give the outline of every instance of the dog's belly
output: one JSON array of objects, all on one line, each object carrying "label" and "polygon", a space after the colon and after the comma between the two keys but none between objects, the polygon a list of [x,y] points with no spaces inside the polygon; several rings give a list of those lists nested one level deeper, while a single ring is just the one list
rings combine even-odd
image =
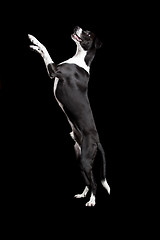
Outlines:
[{"label": "dog's belly", "polygon": [[62,109],[66,116],[72,128],[76,128],[81,131],[84,132],[91,132],[98,137],[98,135],[95,124],[92,112],[87,95],[86,94],[82,94],[74,89],[72,89],[72,92],[68,86],[62,86],[63,84],[56,76],[54,84],[54,95],[59,105]]},{"label": "dog's belly", "polygon": [[57,86],[58,88],[59,78],[55,77],[54,85],[53,90],[55,98],[57,101],[59,105],[65,114],[72,129],[73,131],[74,127],[74,126],[72,122],[67,114],[64,109],[64,105],[62,103],[58,98],[56,94]]}]

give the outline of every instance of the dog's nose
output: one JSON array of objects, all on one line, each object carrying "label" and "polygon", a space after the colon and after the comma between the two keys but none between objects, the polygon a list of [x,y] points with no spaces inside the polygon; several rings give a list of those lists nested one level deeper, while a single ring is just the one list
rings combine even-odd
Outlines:
[{"label": "dog's nose", "polygon": [[74,31],[74,32],[78,31],[80,27],[79,26],[75,26]]}]

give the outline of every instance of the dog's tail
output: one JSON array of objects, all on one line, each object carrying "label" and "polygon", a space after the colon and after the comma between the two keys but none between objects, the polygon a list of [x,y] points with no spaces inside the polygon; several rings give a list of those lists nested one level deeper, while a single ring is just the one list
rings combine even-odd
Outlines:
[{"label": "dog's tail", "polygon": [[101,182],[103,186],[108,192],[110,195],[110,187],[108,183],[107,184],[106,175],[106,162],[105,153],[103,148],[101,144],[102,143],[98,143],[98,148],[101,153],[102,157],[101,173]]}]

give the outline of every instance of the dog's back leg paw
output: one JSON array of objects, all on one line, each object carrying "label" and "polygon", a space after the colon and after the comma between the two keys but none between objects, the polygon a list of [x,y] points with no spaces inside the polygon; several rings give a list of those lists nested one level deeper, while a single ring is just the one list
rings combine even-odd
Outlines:
[{"label": "dog's back leg paw", "polygon": [[90,199],[85,205],[86,206],[92,207],[95,206],[96,203],[95,198],[95,194],[94,196],[92,192]]},{"label": "dog's back leg paw", "polygon": [[86,186],[84,190],[81,194],[77,194],[73,197],[78,198],[82,198],[86,197],[87,194],[89,190],[90,189]]}]

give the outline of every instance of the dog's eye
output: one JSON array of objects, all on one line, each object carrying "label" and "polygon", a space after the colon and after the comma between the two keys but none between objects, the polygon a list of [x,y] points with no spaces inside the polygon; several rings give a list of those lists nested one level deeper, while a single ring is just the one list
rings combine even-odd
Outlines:
[{"label": "dog's eye", "polygon": [[91,35],[90,33],[86,31],[87,32],[85,32],[88,37],[92,36]]}]

